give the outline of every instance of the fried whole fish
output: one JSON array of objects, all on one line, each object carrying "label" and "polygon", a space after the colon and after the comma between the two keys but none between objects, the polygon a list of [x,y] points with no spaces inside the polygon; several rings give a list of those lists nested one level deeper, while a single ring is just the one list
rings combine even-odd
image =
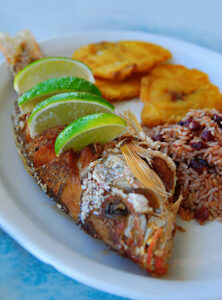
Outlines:
[{"label": "fried whole fish", "polygon": [[[65,126],[58,126],[46,131],[31,139],[28,124],[28,115],[22,114],[17,106],[13,122],[14,133],[17,149],[24,163],[25,167],[41,188],[67,213],[92,237],[100,239],[119,254],[128,257],[150,273],[156,275],[164,275],[168,269],[168,264],[173,244],[173,236],[175,232],[175,218],[181,199],[179,198],[175,203],[170,203],[175,191],[176,181],[175,173],[176,169],[174,162],[166,155],[157,150],[157,144],[144,134],[139,124],[133,115],[129,111],[125,117],[128,123],[128,131],[123,135],[105,145],[92,144],[84,148],[80,153],[76,153],[72,150],[68,150],[59,157],[55,155],[54,146],[56,138]],[[17,70],[16,64],[12,70]]]}]

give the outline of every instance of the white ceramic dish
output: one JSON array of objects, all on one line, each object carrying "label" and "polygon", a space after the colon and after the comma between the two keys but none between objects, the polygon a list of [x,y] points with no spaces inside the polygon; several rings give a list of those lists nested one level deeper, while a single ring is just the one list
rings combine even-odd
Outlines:
[{"label": "white ceramic dish", "polygon": [[[103,243],[93,239],[79,229],[72,220],[57,209],[54,204],[38,187],[25,170],[16,152],[11,131],[11,116],[16,95],[12,87],[12,78],[5,62],[0,67],[0,195],[0,226],[30,252],[43,261],[50,264],[63,273],[84,283],[111,293],[132,298],[154,299],[222,299],[222,243],[221,234],[222,224],[217,222],[210,223],[202,227],[194,222],[183,222],[178,218],[179,224],[186,228],[187,232],[183,233],[177,232],[175,240],[175,245],[171,261],[171,265],[168,275],[163,278],[152,278],[130,261],[108,251]],[[142,40],[157,43],[171,50],[174,57],[173,62],[200,69],[208,73],[212,82],[222,87],[222,57],[218,54],[202,48],[180,41],[165,37],[138,32],[118,31],[93,31],[91,32],[84,32],[47,41],[40,44],[42,50],[46,56],[58,55],[70,56],[75,49],[82,45],[103,40],[121,40],[125,39]],[[137,100],[118,105],[118,109],[132,108],[139,118],[141,106],[140,101]]]}]

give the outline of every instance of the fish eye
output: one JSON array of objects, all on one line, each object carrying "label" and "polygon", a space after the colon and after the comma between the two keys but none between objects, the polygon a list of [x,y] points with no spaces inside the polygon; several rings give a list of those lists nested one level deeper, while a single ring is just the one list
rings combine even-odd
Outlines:
[{"label": "fish eye", "polygon": [[129,211],[126,205],[122,202],[120,198],[116,198],[114,199],[106,205],[105,209],[105,213],[106,217],[111,218],[120,217],[124,217],[128,215],[129,213]]}]

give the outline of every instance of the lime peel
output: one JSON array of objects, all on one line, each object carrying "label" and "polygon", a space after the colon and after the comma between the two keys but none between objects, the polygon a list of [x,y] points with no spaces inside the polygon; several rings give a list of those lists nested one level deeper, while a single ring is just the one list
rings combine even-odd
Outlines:
[{"label": "lime peel", "polygon": [[118,116],[114,114],[110,113],[102,113],[98,114],[94,114],[82,117],[73,122],[62,131],[58,136],[55,143],[55,152],[57,156],[62,155],[60,154],[69,149],[72,149],[77,152],[89,144],[98,142],[104,144],[123,134],[127,129],[127,124],[125,120]]},{"label": "lime peel", "polygon": [[27,113],[31,111],[36,104],[45,99],[56,94],[67,92],[79,91],[84,92],[90,93],[101,97],[101,93],[99,89],[93,84],[86,80],[71,76],[64,76],[62,77],[49,79],[45,81],[39,83],[35,86],[29,90],[24,93],[23,95],[18,98],[18,103],[22,112]]},{"label": "lime peel", "polygon": [[113,112],[114,108],[112,104],[100,97],[90,94],[78,92],[69,93],[59,94],[45,100],[37,104],[34,108],[28,120],[30,131],[31,137],[33,137],[45,130],[59,125],[67,125],[77,119],[83,116],[95,113]]},{"label": "lime peel", "polygon": [[20,71],[16,76],[14,82],[14,88],[19,94],[23,93],[31,88],[40,82],[44,81],[48,79],[53,78],[64,76],[75,76],[89,81],[94,83],[95,81],[92,71],[89,67],[82,62],[68,57],[62,57],[56,56],[54,57],[48,57],[40,59],[30,64]]}]

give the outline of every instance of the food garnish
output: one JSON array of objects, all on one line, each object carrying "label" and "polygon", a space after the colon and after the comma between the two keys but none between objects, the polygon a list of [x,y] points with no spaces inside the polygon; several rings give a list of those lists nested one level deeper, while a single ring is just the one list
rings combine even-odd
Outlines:
[{"label": "food garnish", "polygon": [[81,92],[73,92],[69,93],[59,94],[49,98],[37,104],[33,109],[28,121],[30,132],[32,138],[45,130],[61,125],[67,125],[79,118],[83,116],[97,113],[114,112],[114,106],[102,98],[98,96],[92,94]]},{"label": "food garnish", "polygon": [[14,88],[18,94],[21,94],[28,90],[40,82],[47,80],[51,78],[55,78],[65,76],[73,76],[84,79],[93,83],[95,82],[91,69],[83,63],[73,59],[66,57],[48,57],[37,60],[28,65],[18,73],[16,75],[14,81]]},{"label": "food garnish", "polygon": [[99,114],[93,114],[82,117],[76,120],[67,126],[58,136],[55,142],[55,152],[57,156],[59,156],[68,149],[72,149],[77,152],[81,150],[86,146],[90,144],[96,143],[105,144],[109,142],[119,136],[123,134],[127,129],[126,125],[126,121],[120,117],[114,114],[110,113],[101,113]]},{"label": "food garnish", "polygon": [[52,78],[45,81],[39,83],[33,87],[29,90],[23,93],[23,95],[18,98],[18,103],[22,113],[27,113],[31,112],[35,105],[40,102],[51,96],[62,93],[79,91],[84,92],[91,93],[98,96],[101,96],[101,92],[99,90],[95,85],[90,82],[83,79],[71,76],[65,76],[57,78]]}]

